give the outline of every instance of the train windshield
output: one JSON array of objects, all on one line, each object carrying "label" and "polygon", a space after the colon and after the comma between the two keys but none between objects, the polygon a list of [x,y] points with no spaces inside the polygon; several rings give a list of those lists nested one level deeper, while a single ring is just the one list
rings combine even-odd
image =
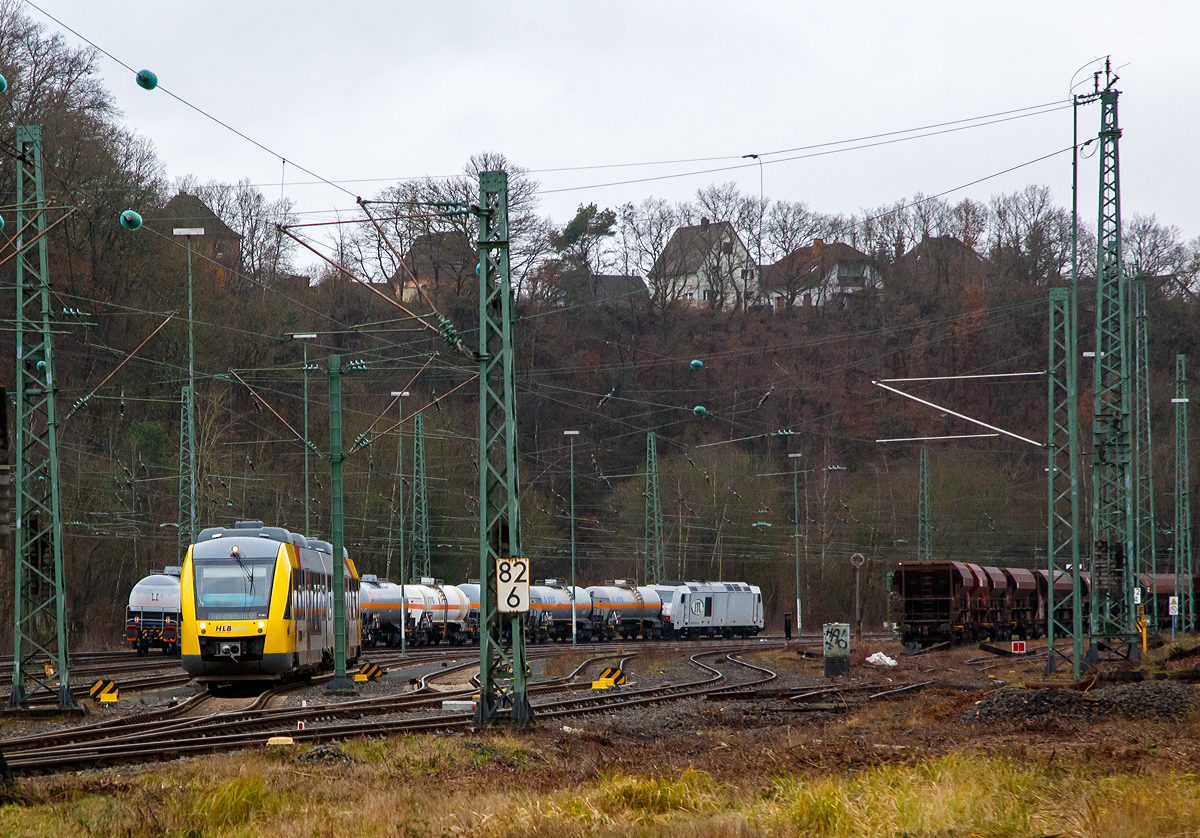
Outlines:
[{"label": "train windshield", "polygon": [[[268,615],[278,544],[268,557],[258,550],[243,550],[240,555],[230,555],[229,543],[225,543],[220,558],[197,556],[198,549],[193,550],[193,572],[197,619],[205,620],[234,619],[265,619]],[[202,546],[211,547],[211,541]]]}]

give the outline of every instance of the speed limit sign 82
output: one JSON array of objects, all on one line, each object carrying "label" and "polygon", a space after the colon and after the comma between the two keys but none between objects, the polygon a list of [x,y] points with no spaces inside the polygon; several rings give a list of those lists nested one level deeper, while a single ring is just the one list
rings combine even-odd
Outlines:
[{"label": "speed limit sign 82", "polygon": [[530,591],[529,559],[524,558],[498,558],[496,566],[497,570],[497,601],[499,613],[524,613],[529,611]]}]

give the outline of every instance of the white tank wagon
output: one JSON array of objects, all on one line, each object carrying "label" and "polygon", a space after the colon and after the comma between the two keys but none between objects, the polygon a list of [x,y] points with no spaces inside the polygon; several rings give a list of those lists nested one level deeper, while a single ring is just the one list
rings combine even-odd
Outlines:
[{"label": "white tank wagon", "polygon": [[[525,619],[526,638],[531,642],[543,642],[548,640],[562,641],[571,639],[571,588],[555,578],[530,586],[530,609]],[[480,584],[476,579],[457,586],[470,602],[470,615],[467,621],[467,632],[472,641],[478,642]],[[585,638],[585,630],[590,631],[591,602],[584,588],[575,587],[577,623],[581,638]],[[507,635],[507,622],[503,631]]]},{"label": "white tank wagon", "polygon": [[[558,579],[545,579],[539,585],[531,586],[531,612],[536,606],[548,620],[548,637],[556,641],[570,641],[572,636],[572,600],[574,600],[575,608],[576,631],[579,639],[587,639],[591,637],[593,630],[592,618],[593,602],[587,590],[580,587],[573,587]],[[539,601],[535,607],[532,602],[536,590]]]},{"label": "white tank wagon", "polygon": [[466,631],[468,636],[473,642],[478,643],[479,639],[478,633],[479,629],[479,610],[480,586],[479,581],[474,579],[466,583],[457,585],[458,590],[465,596],[469,604],[469,611],[466,623]]},{"label": "white tank wagon", "polygon": [[390,646],[401,646],[403,624],[404,641],[415,646],[434,645],[444,641],[457,646],[467,639],[467,624],[472,602],[458,587],[444,585],[440,580],[422,578],[420,584],[402,586],[369,574],[362,577],[361,604],[364,620],[364,642],[368,645],[383,643]]},{"label": "white tank wagon", "polygon": [[674,585],[668,584],[654,586],[661,598],[664,636],[685,638],[708,637],[753,637],[763,630],[764,624],[761,591],[757,586],[734,582],[693,581]]},{"label": "white tank wagon", "polygon": [[181,567],[173,566],[152,573],[139,581],[133,587],[129,596],[126,619],[126,641],[142,656],[146,655],[150,648],[161,648],[165,654],[179,654],[179,630],[181,618]]},{"label": "white tank wagon", "polygon": [[652,586],[639,586],[631,580],[618,579],[607,582],[603,585],[590,587],[586,590],[592,601],[593,622],[602,637],[609,638],[613,637],[655,639],[661,636],[664,628],[662,600],[660,593]]}]

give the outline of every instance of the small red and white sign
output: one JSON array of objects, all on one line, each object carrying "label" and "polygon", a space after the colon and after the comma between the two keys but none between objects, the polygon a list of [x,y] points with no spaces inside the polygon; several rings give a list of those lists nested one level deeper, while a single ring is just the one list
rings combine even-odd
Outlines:
[{"label": "small red and white sign", "polygon": [[297,730],[301,731],[305,729],[305,722],[302,720],[298,720],[297,723]]},{"label": "small red and white sign", "polygon": [[1011,644],[1012,648],[1011,649],[1012,653],[1017,654],[1026,654],[1026,641],[1022,640],[1014,640]]}]

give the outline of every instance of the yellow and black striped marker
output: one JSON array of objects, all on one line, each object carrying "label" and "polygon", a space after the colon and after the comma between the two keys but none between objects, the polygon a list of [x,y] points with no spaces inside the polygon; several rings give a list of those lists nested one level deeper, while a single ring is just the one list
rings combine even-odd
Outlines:
[{"label": "yellow and black striped marker", "polygon": [[601,674],[598,679],[592,682],[592,689],[607,689],[618,685],[622,685],[626,682],[626,678],[622,670],[618,668],[606,668]]},{"label": "yellow and black striped marker", "polygon": [[102,679],[98,679],[91,687],[89,693],[92,698],[98,700],[103,703],[115,702],[119,700],[119,690],[114,681]]},{"label": "yellow and black striped marker", "polygon": [[382,669],[379,665],[369,662],[365,662],[353,679],[357,682],[363,682],[378,679],[383,673]]}]

